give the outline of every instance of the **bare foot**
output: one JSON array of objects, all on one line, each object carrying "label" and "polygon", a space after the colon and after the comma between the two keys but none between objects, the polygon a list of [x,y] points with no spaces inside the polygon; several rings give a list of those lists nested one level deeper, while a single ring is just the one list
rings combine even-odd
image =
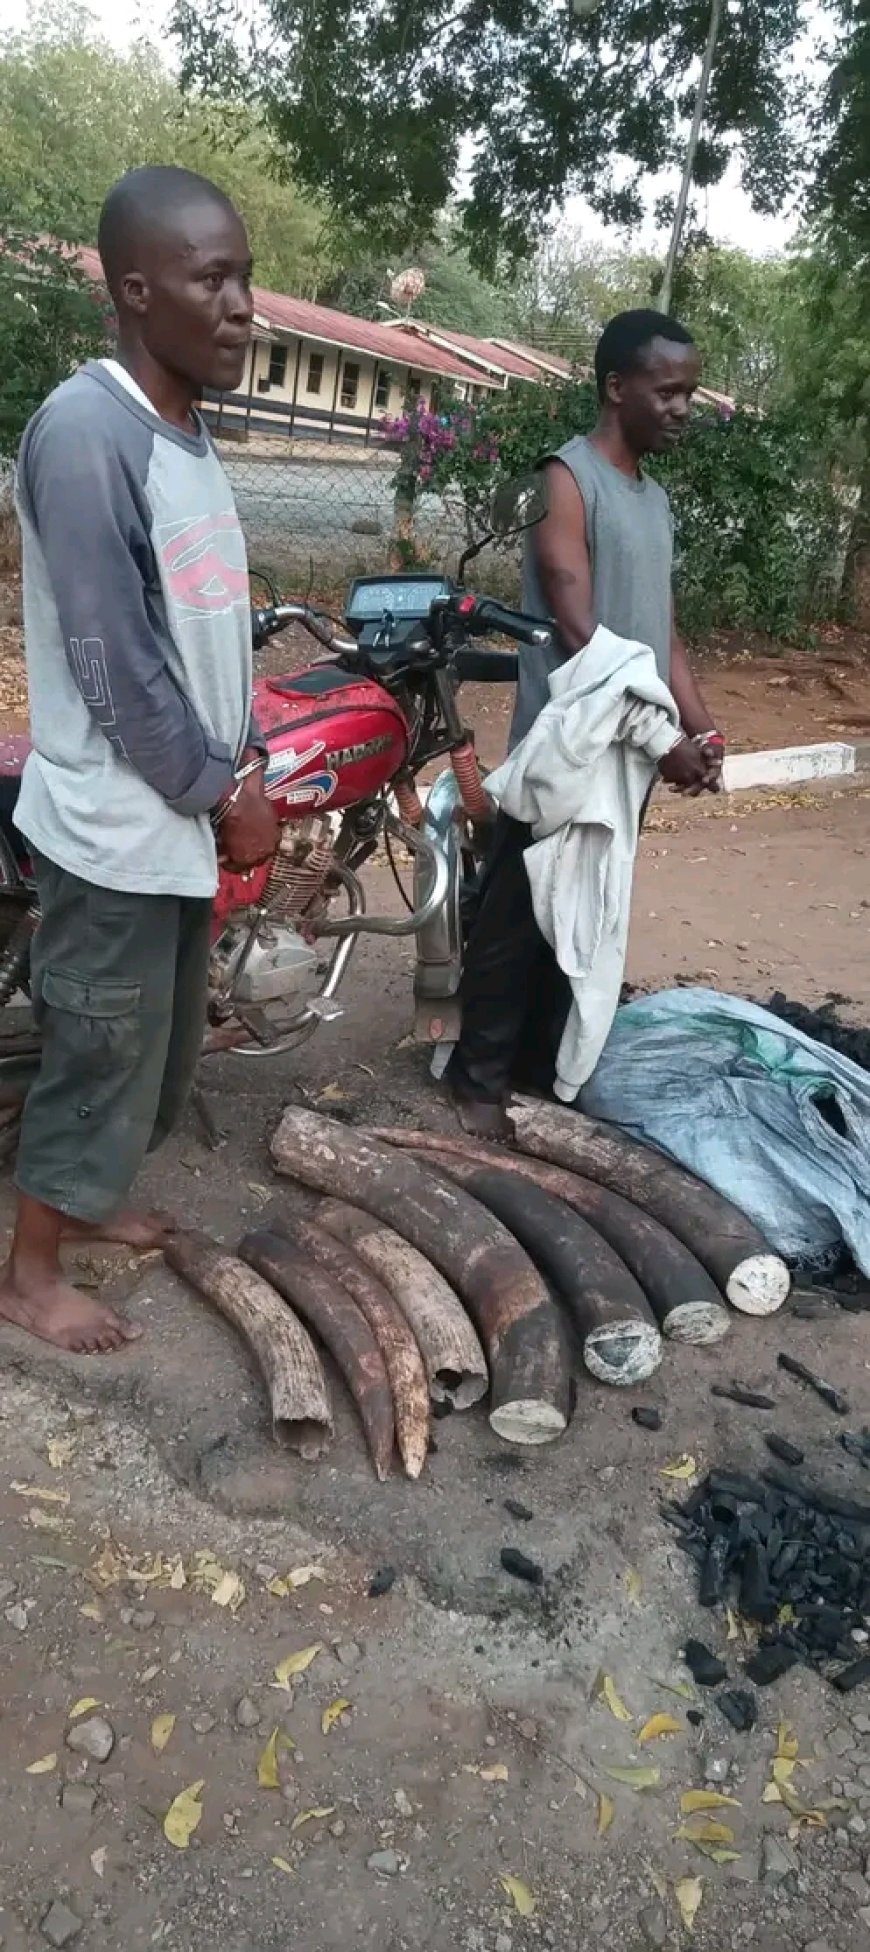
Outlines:
[{"label": "bare foot", "polygon": [[141,1213],[131,1209],[123,1211],[104,1221],[91,1223],[71,1218],[64,1219],[61,1237],[67,1239],[90,1240],[122,1245],[145,1252],[162,1247],[170,1233],[175,1230],[176,1224],[170,1216],[154,1212]]},{"label": "bare foot", "polygon": [[110,1309],[88,1298],[60,1279],[44,1271],[23,1272],[8,1262],[0,1278],[0,1319],[70,1352],[85,1354],[109,1353],[140,1337],[143,1332],[139,1326],[125,1322]]},{"label": "bare foot", "polygon": [[512,1143],[514,1135],[503,1103],[474,1098],[448,1084],[448,1093],[460,1124],[467,1133],[474,1137],[503,1144]]}]

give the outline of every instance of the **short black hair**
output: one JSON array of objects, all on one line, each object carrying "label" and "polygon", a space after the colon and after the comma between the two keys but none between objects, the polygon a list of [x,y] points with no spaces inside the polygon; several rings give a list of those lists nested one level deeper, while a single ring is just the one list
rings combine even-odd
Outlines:
[{"label": "short black hair", "polygon": [[695,344],[691,333],[674,318],[650,308],[639,308],[621,312],[609,321],[598,340],[594,356],[594,369],[599,400],[605,400],[607,376],[612,373],[623,374],[636,369],[642,362],[642,354],[654,339],[663,338],[683,346]]},{"label": "short black hair", "polygon": [[163,234],[170,234],[179,214],[198,204],[216,203],[236,214],[230,199],[217,185],[197,173],[175,166],[153,165],[132,169],[114,185],[104,200],[99,220],[97,244],[107,284],[114,297],[121,279],[130,271],[141,268],[135,261],[144,243]]}]

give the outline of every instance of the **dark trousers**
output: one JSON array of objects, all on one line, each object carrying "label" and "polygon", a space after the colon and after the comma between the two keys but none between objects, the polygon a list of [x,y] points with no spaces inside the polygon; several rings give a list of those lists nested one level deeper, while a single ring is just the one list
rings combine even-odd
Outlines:
[{"label": "dark trousers", "polygon": [[32,950],[32,1007],[42,1040],[39,1069],[25,1100],[16,1177],[19,1188],[60,1212],[89,1221],[103,1221],[120,1208],[145,1157],[169,1133],[183,1111],[193,1080],[205,1026],[212,904],[209,900],[115,891],[90,884],[39,856],[34,859],[41,914]]},{"label": "dark trousers", "polygon": [[459,1091],[484,1101],[499,1102],[512,1083],[550,1089],[555,1071],[555,1061],[571,1002],[571,990],[535,920],[523,853],[533,840],[529,827],[499,812],[491,851],[483,876],[478,908],[469,934],[461,986],[462,1024],[460,1039],[449,1064],[448,1079]]}]

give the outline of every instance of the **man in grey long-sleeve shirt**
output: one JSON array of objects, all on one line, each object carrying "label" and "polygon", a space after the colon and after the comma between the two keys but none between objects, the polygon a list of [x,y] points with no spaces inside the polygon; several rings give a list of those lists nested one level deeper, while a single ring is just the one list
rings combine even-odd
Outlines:
[{"label": "man in grey long-sleeve shirt", "polygon": [[227,480],[193,404],[204,387],[232,390],[240,381],[251,333],[250,254],[243,224],[223,194],[203,179],[173,168],[132,171],[108,196],[100,223],[100,253],[118,317],[118,359],[92,362],[57,389],[28,425],[18,461],[17,496],[23,539],[25,635],[33,740],[15,818],[32,851],[42,912],[33,951],[33,1007],[43,1035],[40,1072],[26,1099],[17,1172],[19,1208],[11,1256],[0,1286],[0,1316],[70,1350],[111,1350],[137,1331],[63,1282],[57,1253],[64,1234],[93,1235],[143,1245],[160,1238],[160,1223],[120,1210],[145,1153],[171,1127],[187,1096],[205,1021],[211,906],[217,883],[215,815],[220,814],[221,849],[236,870],[269,858],[277,833],[250,716],[252,676],[249,596],[244,544]]}]

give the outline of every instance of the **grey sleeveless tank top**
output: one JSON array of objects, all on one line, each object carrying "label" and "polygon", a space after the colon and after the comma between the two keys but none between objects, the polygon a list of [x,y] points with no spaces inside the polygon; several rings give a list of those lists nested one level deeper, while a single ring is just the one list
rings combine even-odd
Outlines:
[{"label": "grey sleeveless tank top", "polygon": [[[584,435],[571,440],[552,457],[567,465],[576,480],[584,502],[592,578],[593,607],[596,620],[621,636],[650,645],[662,678],[669,679],[672,607],[673,526],[668,498],[662,487],[648,476],[628,477],[603,458]],[[557,647],[543,651],[519,646],[519,681],[508,747],[512,749],[526,733],[549,698],[548,677],[562,660]],[[523,609],[543,619],[548,613],[536,574],[533,530],[526,538],[523,578]]]}]

